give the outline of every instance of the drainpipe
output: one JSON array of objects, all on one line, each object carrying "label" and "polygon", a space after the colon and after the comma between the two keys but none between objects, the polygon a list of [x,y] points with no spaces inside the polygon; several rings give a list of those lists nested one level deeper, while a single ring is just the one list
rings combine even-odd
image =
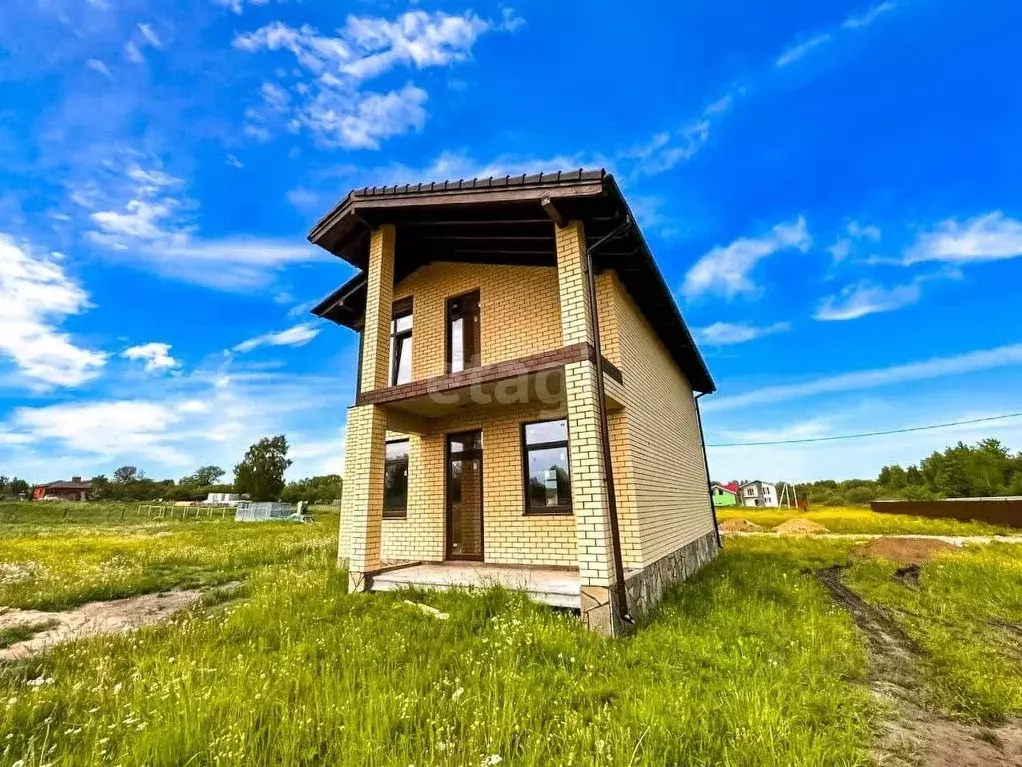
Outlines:
[{"label": "drainpipe", "polygon": [[713,518],[715,535],[718,548],[722,548],[722,545],[712,493],[711,481],[706,450],[706,443],[702,425],[701,414],[699,406],[699,399],[707,393],[701,391],[694,399],[695,408],[700,437],[703,456],[707,490],[709,495],[711,512]]},{"label": "drainpipe", "polygon": [[588,280],[588,289],[591,308],[592,333],[596,352],[597,405],[601,432],[601,440],[604,464],[614,565],[619,618],[632,625],[635,621],[629,613],[625,583],[616,495],[612,465],[608,419],[605,405],[604,372],[595,276],[593,264],[593,252],[607,242],[623,233],[633,224],[630,216],[613,231],[586,249]]}]

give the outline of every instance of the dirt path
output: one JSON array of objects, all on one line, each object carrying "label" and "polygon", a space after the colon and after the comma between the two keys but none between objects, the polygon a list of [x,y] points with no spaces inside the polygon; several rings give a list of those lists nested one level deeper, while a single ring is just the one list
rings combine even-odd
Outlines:
[{"label": "dirt path", "polygon": [[47,627],[30,638],[0,650],[0,661],[25,659],[46,651],[56,645],[87,637],[125,632],[166,620],[176,613],[197,603],[206,591],[200,590],[177,590],[110,601],[88,603],[70,611],[53,612],[30,610],[10,610],[0,613],[0,629],[22,626],[41,625]]},{"label": "dirt path", "polygon": [[872,692],[897,712],[897,719],[888,723],[878,745],[877,762],[882,765],[937,767],[1022,767],[1022,719],[997,728],[981,728],[950,721],[920,706],[920,662],[926,654],[883,608],[867,603],[844,584],[841,578],[842,567],[838,566],[817,571],[817,576],[836,604],[848,612],[867,639],[870,663],[869,682]]}]

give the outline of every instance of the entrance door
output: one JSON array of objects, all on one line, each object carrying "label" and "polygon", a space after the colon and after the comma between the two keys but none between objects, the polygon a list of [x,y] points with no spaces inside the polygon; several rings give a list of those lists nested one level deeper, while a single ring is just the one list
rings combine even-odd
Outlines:
[{"label": "entrance door", "polygon": [[447,435],[446,484],[447,513],[446,518],[446,555],[448,559],[483,561],[482,437],[479,430]]}]

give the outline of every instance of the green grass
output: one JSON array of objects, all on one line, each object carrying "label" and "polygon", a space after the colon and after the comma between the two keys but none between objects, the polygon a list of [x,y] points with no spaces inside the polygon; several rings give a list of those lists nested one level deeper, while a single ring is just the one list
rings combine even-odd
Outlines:
[{"label": "green grass", "polygon": [[735,507],[717,509],[717,517],[720,522],[736,519],[746,519],[762,526],[768,530],[790,519],[804,517],[824,525],[831,533],[890,534],[909,534],[965,536],[1022,535],[1022,528],[994,525],[982,522],[947,519],[938,519],[882,513],[859,507],[817,507],[805,513],[796,510],[776,509],[765,510]]},{"label": "green grass", "polygon": [[1009,544],[994,544],[969,547],[959,552],[944,555],[922,566],[919,587],[908,587],[891,579],[896,564],[881,560],[858,560],[846,575],[846,582],[865,599],[886,606],[926,653],[924,687],[934,707],[955,718],[980,722],[997,722],[1022,712],[1022,547]]},{"label": "green grass", "polygon": [[[498,590],[478,594],[428,593],[410,595],[451,615],[441,622],[403,603],[408,594],[347,595],[346,574],[335,569],[336,516],[311,525],[210,523],[10,525],[0,529],[0,562],[19,562],[5,573],[17,582],[0,584],[0,604],[72,605],[99,593],[132,593],[200,582],[211,587],[197,608],[134,634],[80,640],[28,661],[0,665],[0,763],[71,765],[487,765],[619,765],[868,765],[878,719],[887,714],[866,690],[866,648],[847,614],[832,604],[811,570],[853,560],[847,581],[867,598],[889,606],[928,651],[925,694],[949,712],[988,721],[1022,712],[1017,680],[1022,676],[1006,624],[1022,617],[1020,550],[1002,544],[983,547],[925,566],[918,591],[891,581],[892,564],[854,560],[854,542],[771,538],[729,539],[722,555],[693,579],[674,588],[659,611],[631,638],[611,641],[585,631],[573,616],[533,605],[519,595]],[[244,578],[239,590],[214,586]]]},{"label": "green grass", "polygon": [[30,639],[38,633],[54,627],[58,622],[49,620],[11,626],[0,629],[0,649],[11,647],[13,645]]},{"label": "green grass", "polygon": [[[131,635],[93,639],[57,648],[45,657],[0,669],[0,747],[7,762],[140,765],[221,764],[482,765],[497,755],[507,764],[867,765],[874,706],[861,686],[866,658],[847,617],[832,607],[812,577],[799,573],[811,561],[829,562],[844,555],[839,545],[821,552],[796,541],[776,552],[752,543],[737,546],[691,582],[678,587],[655,618],[632,639],[612,642],[584,630],[574,617],[533,605],[518,595],[493,590],[475,598],[462,594],[418,595],[451,615],[442,623],[403,604],[404,594],[347,595],[330,546],[294,547],[286,559],[273,549],[263,550],[268,562],[252,567],[244,599],[197,610]],[[224,555],[221,543],[160,538],[169,558],[177,548],[209,548],[205,560]],[[242,549],[254,527],[232,526]],[[335,530],[313,526],[319,541],[334,541]],[[259,529],[287,535],[285,527],[262,525]],[[62,547],[65,537],[51,534],[45,539]]]},{"label": "green grass", "polygon": [[288,522],[245,524],[228,521],[134,521],[134,524],[79,524],[69,528],[61,523],[41,524],[7,524],[0,528],[0,605],[24,609],[66,609],[91,601],[114,599],[168,589],[205,587],[243,579],[257,568],[280,562],[287,562],[307,552],[318,553],[336,550],[337,516],[319,515],[315,523],[304,525]]}]

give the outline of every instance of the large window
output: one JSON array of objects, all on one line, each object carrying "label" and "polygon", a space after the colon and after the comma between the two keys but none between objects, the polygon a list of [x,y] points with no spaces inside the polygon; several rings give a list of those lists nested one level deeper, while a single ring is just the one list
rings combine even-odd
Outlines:
[{"label": "large window", "polygon": [[525,514],[566,514],[572,512],[568,444],[568,429],[565,419],[522,424],[523,461],[525,490]]},{"label": "large window", "polygon": [[478,290],[447,300],[447,371],[453,373],[480,366],[481,361],[480,344],[480,299]]},{"label": "large window", "polygon": [[412,302],[410,298],[393,303],[390,339],[390,386],[411,382],[412,370],[412,329],[413,325]]},{"label": "large window", "polygon": [[407,507],[409,454],[409,441],[405,439],[386,442],[384,513],[384,517],[405,517]]}]

